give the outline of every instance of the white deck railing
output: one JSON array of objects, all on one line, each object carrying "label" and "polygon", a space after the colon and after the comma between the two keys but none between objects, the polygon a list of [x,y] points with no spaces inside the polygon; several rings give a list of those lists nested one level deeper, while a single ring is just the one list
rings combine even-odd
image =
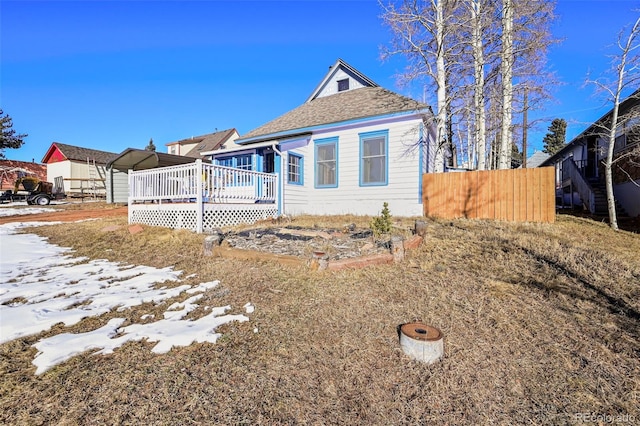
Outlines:
[{"label": "white deck railing", "polygon": [[190,229],[200,233],[209,229],[243,223],[250,223],[276,216],[278,212],[278,175],[205,164],[199,159],[195,163],[140,171],[129,171],[129,223],[142,223],[155,226]]},{"label": "white deck railing", "polygon": [[129,173],[129,204],[152,201],[160,203],[167,202],[248,203],[275,203],[277,199],[277,175],[202,163],[200,159],[196,163],[139,171],[133,171]]}]

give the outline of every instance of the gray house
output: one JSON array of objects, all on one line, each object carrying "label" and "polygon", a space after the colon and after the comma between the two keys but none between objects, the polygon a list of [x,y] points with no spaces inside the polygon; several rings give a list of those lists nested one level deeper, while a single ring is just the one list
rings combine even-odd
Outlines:
[{"label": "gray house", "polygon": [[[612,114],[612,109],[567,144],[558,152],[541,163],[541,167],[554,166],[556,170],[556,190],[558,203],[571,206],[582,205],[592,214],[607,215],[607,205],[603,162],[606,157],[608,142],[605,129],[609,128]],[[619,215],[628,215],[632,217],[640,215],[640,168],[637,164],[640,154],[640,89],[620,103],[620,112],[614,148],[613,187]]]}]

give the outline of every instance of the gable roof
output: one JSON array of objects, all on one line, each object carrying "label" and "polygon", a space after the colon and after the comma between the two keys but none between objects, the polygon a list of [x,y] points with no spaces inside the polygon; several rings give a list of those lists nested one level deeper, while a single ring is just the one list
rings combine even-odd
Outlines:
[{"label": "gable roof", "polygon": [[308,102],[318,97],[318,96],[333,77],[341,70],[361,83],[365,87],[378,87],[379,85],[356,69],[339,58],[334,65],[330,66],[329,70],[325,76],[307,99],[306,102]]},{"label": "gable roof", "polygon": [[[205,135],[198,137],[197,145],[185,154],[186,157],[195,158],[200,158],[202,157],[201,153],[215,150],[219,148],[233,136],[237,132],[235,128],[225,130]],[[193,140],[189,140],[191,144],[196,138]]]},{"label": "gable roof", "polygon": [[235,142],[239,144],[267,140],[272,137],[292,133],[303,133],[312,127],[398,113],[406,113],[429,109],[428,105],[379,87],[364,87],[356,89],[337,93],[329,96],[319,97],[305,103],[291,111],[249,132]]},{"label": "gable roof", "polygon": [[118,154],[109,152],[64,144],[57,142],[53,142],[42,160],[42,163],[48,163],[54,152],[59,151],[66,160],[87,162],[87,159],[93,161],[97,164],[106,164]]}]

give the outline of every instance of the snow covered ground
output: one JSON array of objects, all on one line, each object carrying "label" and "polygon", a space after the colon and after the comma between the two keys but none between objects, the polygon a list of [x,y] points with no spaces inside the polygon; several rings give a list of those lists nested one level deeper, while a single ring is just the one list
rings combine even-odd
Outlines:
[{"label": "snow covered ground", "polygon": [[[37,222],[0,224],[0,343],[48,330],[58,322],[70,326],[88,317],[98,316],[114,309],[120,312],[128,308],[146,303],[160,304],[169,299],[180,296],[186,300],[168,306],[162,318],[157,320],[150,315],[143,315],[139,323],[121,327],[126,318],[113,318],[103,326],[90,332],[75,334],[63,333],[39,340],[34,346],[38,351],[33,361],[38,375],[82,352],[93,351],[97,354],[107,354],[129,341],[145,340],[158,343],[151,350],[155,353],[164,353],[177,346],[187,346],[195,342],[215,342],[221,335],[215,331],[218,326],[233,321],[249,321],[248,316],[225,314],[231,307],[204,307],[210,313],[196,320],[184,319],[187,314],[197,308],[204,292],[219,285],[218,281],[207,282],[194,286],[184,284],[171,287],[157,284],[171,283],[180,284],[182,272],[169,267],[163,268],[115,263],[105,260],[90,260],[74,256],[71,249],[53,245],[37,235],[15,233],[20,228]],[[248,302],[244,307],[247,314],[254,312],[254,307]],[[41,208],[30,208],[25,210],[52,210]],[[1,215],[8,208],[1,208]]]},{"label": "snow covered ground", "polygon": [[56,209],[48,208],[37,207],[25,208],[20,208],[21,205],[27,206],[27,202],[21,203],[13,202],[15,203],[4,204],[6,205],[0,205],[0,217],[5,216],[22,215],[39,214],[37,213],[54,212]]}]

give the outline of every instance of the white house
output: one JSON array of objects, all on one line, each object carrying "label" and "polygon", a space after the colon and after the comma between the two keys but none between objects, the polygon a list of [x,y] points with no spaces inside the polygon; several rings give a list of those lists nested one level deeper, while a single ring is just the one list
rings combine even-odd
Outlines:
[{"label": "white house", "polygon": [[435,134],[432,111],[427,105],[380,87],[366,76],[339,58],[302,105],[247,133],[235,140],[236,146],[200,153],[212,160],[213,164],[267,173],[278,173],[278,212],[289,215],[308,214],[329,215],[342,214],[377,215],[386,201],[393,216],[418,216],[423,214],[421,187],[421,175],[433,171],[435,154]]},{"label": "white house", "polygon": [[[250,223],[279,215],[315,214],[320,215],[352,214],[359,215],[378,215],[387,201],[392,216],[419,216],[423,215],[422,194],[422,175],[434,170],[435,148],[435,134],[432,110],[424,104],[382,88],[342,60],[338,60],[302,105],[236,139],[208,151],[198,152],[204,159],[196,159],[194,163],[143,170],[131,170],[128,174],[129,222],[168,227],[191,229],[197,232],[244,223]],[[192,145],[189,150],[198,149],[198,145]]]}]

